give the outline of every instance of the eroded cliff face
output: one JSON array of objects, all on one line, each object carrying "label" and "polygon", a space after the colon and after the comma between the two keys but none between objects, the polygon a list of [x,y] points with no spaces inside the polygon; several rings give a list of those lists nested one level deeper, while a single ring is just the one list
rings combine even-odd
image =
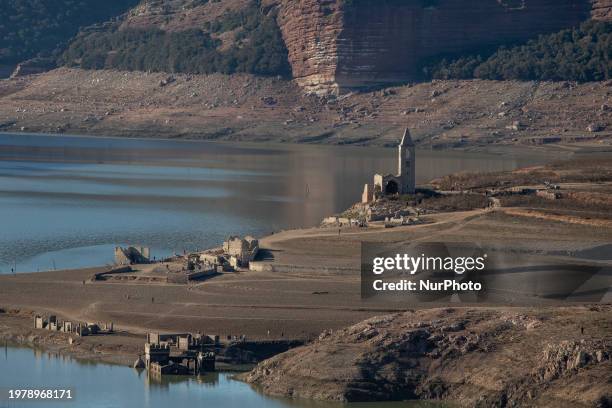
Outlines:
[{"label": "eroded cliff face", "polygon": [[592,12],[602,18],[609,14],[609,0],[597,0],[595,5],[589,0],[416,0],[412,1],[320,0],[283,0],[278,20],[289,52],[289,58],[296,81],[308,91],[322,94],[414,80],[421,76],[420,65],[424,59],[443,54],[454,54],[506,43],[518,42],[573,26],[589,18]]},{"label": "eroded cliff face", "polygon": [[592,15],[593,19],[607,21],[612,21],[612,0],[593,0],[593,8]]},{"label": "eroded cliff face", "polygon": [[339,92],[336,73],[339,64],[338,57],[339,46],[338,41],[344,27],[343,14],[341,8],[342,4],[335,0],[285,0],[279,10],[278,20],[288,52],[288,56],[292,69],[294,79],[303,88],[310,92],[318,93]]}]

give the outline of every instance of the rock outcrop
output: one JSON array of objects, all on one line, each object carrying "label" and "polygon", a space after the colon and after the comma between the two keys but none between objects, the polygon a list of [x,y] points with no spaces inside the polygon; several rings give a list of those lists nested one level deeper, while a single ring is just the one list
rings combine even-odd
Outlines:
[{"label": "rock outcrop", "polygon": [[337,83],[336,74],[339,63],[339,38],[344,28],[343,16],[340,4],[334,0],[317,1],[313,0],[301,0],[297,1],[285,1],[278,15],[278,20],[288,52],[289,61],[291,65],[294,79],[303,88],[314,93],[325,93],[329,92],[338,93],[340,84]]},{"label": "rock outcrop", "polygon": [[[322,333],[318,340],[306,346],[297,348],[260,363],[245,379],[267,393],[280,396],[342,401],[376,401],[414,399],[452,400],[461,406],[591,406],[612,401],[607,382],[611,366],[612,344],[604,329],[609,322],[610,306],[587,308],[582,307],[532,310],[471,309],[444,309],[409,312],[373,318],[339,331]],[[580,328],[586,326],[583,336]]]},{"label": "rock outcrop", "polygon": [[229,0],[207,1],[179,0],[144,0],[116,21],[83,30],[146,29],[154,28],[167,32],[178,32],[191,29],[199,29],[210,32],[212,38],[221,43],[218,48],[221,52],[249,42],[240,29],[230,24],[228,30],[210,31],[210,27],[226,18],[232,20],[239,13],[255,5],[262,11],[262,15],[276,15],[287,49],[293,77],[299,86],[307,92],[321,95],[345,93],[354,90],[409,82],[423,78],[423,66],[429,59],[493,49],[502,44],[513,44],[576,25],[590,17],[601,20],[612,20],[612,0],[313,0]]},{"label": "rock outcrop", "polygon": [[54,60],[50,58],[33,58],[17,64],[10,77],[13,78],[22,77],[24,76],[38,74],[49,71],[56,68],[56,64]]},{"label": "rock outcrop", "polygon": [[593,0],[593,5],[592,18],[596,20],[608,21],[612,21],[612,0]]},{"label": "rock outcrop", "polygon": [[121,25],[122,29],[132,28],[137,29],[154,27],[166,31],[180,31],[188,29],[201,28],[206,24],[219,18],[224,14],[237,11],[247,6],[250,1],[247,0],[199,1],[179,0],[144,0],[128,12],[124,20]]},{"label": "rock outcrop", "polygon": [[461,53],[499,45],[524,41],[542,34],[554,32],[573,26],[589,18],[592,10],[600,19],[610,15],[609,0],[597,0],[595,6],[588,0],[429,0],[402,2],[393,1],[343,0],[283,0],[278,18],[288,50],[294,77],[300,86],[313,93],[340,93],[349,90],[415,80],[421,77],[421,63],[428,58],[440,55]]}]

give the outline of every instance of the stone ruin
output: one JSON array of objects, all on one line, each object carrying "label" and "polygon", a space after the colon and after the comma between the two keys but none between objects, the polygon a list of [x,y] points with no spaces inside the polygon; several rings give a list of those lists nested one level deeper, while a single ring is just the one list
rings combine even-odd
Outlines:
[{"label": "stone ruin", "polygon": [[255,259],[259,251],[259,244],[258,240],[250,236],[243,238],[236,236],[230,236],[223,244],[222,248],[208,250],[204,252],[191,254],[188,258],[188,270],[193,271],[212,271],[216,272],[231,271],[243,268],[248,268],[250,263]]},{"label": "stone ruin", "polygon": [[223,242],[223,250],[225,254],[229,256],[230,265],[234,268],[243,267],[248,267],[249,263],[254,260],[259,250],[259,244],[258,240],[250,236],[247,236],[243,239],[236,236],[231,236],[228,240]]},{"label": "stone ruin", "polygon": [[347,217],[335,216],[330,216],[332,217],[327,217],[323,219],[322,224],[324,226],[331,226],[346,227],[344,226],[353,227],[361,227],[365,226],[365,222],[364,222],[362,217],[358,218]]},{"label": "stone ruin", "polygon": [[147,247],[140,247],[130,246],[125,248],[121,247],[116,247],[114,252],[115,260],[116,265],[122,265],[143,264],[150,263],[150,249]]},{"label": "stone ruin", "polygon": [[75,323],[71,321],[60,321],[55,315],[51,315],[45,318],[37,314],[34,318],[34,329],[40,329],[74,334],[78,336],[84,336],[102,334],[110,334],[114,332],[114,326],[112,322],[106,323],[87,323],[79,322]]},{"label": "stone ruin", "polygon": [[398,171],[396,175],[390,174],[383,175],[378,173],[374,177],[373,189],[371,190],[369,185],[366,184],[362,195],[362,203],[368,203],[372,201],[386,196],[390,196],[406,194],[414,194],[416,189],[415,166],[415,146],[407,127],[398,146]]},{"label": "stone ruin", "polygon": [[[220,248],[206,250],[202,252],[186,253],[158,261],[151,260],[149,248],[132,246],[124,248],[120,247],[115,247],[115,259],[116,265],[112,269],[94,274],[93,280],[108,280],[147,283],[157,282],[161,283],[184,284],[210,276],[227,271],[235,271],[243,268],[248,269],[250,262],[254,260],[259,250],[259,244],[258,240],[250,236],[243,237],[231,236],[223,244]],[[139,265],[132,269],[134,264]],[[150,264],[148,267],[143,264]]]},{"label": "stone ruin", "polygon": [[356,204],[346,212],[347,216],[337,216],[324,218],[321,225],[328,226],[333,225],[338,227],[347,226],[365,226],[368,222],[385,221],[385,226],[408,225],[420,223],[418,211],[398,199],[400,195],[416,193],[415,146],[407,127],[398,146],[397,174],[375,174],[373,184],[365,184],[360,203]]},{"label": "stone ruin", "polygon": [[219,336],[186,333],[172,334],[148,333],[144,349],[144,362],[140,357],[134,364],[134,368],[146,368],[153,376],[174,375],[197,375],[202,373],[215,371],[215,348],[220,345]]},{"label": "stone ruin", "polygon": [[407,127],[398,146],[397,174],[378,174],[374,175],[373,185],[365,184],[360,202],[348,211],[354,216],[350,218],[330,217],[323,220],[323,225],[357,225],[362,226],[369,222],[384,221],[386,226],[407,225],[419,223],[418,211],[399,200],[393,200],[404,194],[414,194],[416,190],[415,146]]}]

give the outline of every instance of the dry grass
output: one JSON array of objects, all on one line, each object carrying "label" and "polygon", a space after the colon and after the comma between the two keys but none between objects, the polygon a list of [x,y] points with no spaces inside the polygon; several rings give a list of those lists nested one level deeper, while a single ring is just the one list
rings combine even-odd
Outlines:
[{"label": "dry grass", "polygon": [[420,202],[419,208],[428,210],[444,212],[457,211],[467,211],[487,207],[488,201],[486,197],[480,194],[460,194],[427,198]]},{"label": "dry grass", "polygon": [[551,200],[536,196],[505,196],[500,198],[503,207],[516,207],[529,208],[541,210],[548,212],[566,215],[579,215],[588,218],[595,217],[605,219],[612,219],[612,211],[611,196],[606,194],[597,194],[602,197],[598,200],[589,200],[575,199],[574,196],[593,195],[593,193],[568,193],[568,196],[555,200]]},{"label": "dry grass", "polygon": [[548,165],[516,170],[512,172],[496,172],[492,173],[466,172],[449,175],[432,181],[433,186],[441,190],[472,190],[496,188],[506,188],[514,186],[537,185],[547,182],[554,183],[586,182],[597,183],[612,181],[612,158],[604,157],[593,157],[560,161]]}]

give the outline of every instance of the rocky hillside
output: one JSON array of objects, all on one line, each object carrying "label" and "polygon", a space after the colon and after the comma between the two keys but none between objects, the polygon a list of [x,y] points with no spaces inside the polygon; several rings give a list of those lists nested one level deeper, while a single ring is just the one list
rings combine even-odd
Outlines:
[{"label": "rocky hillside", "polygon": [[339,331],[322,333],[318,340],[306,346],[294,349],[262,362],[244,378],[270,395],[340,401],[375,401],[415,399],[451,400],[461,406],[480,407],[537,406],[607,407],[612,403],[609,378],[612,367],[612,339],[610,335],[610,307],[606,306],[530,309],[435,309],[376,317]]},{"label": "rocky hillside", "polygon": [[207,73],[219,72],[231,74],[241,72],[263,75],[292,75],[300,86],[310,92],[325,94],[426,79],[430,75],[423,69],[430,60],[481,52],[487,55],[498,46],[522,43],[537,36],[573,27],[593,16],[604,20],[609,18],[609,0],[502,0],[419,0],[415,1],[327,0],[217,0],[143,0],[118,22],[85,29],[72,43],[62,59],[64,64],[90,69],[110,68],[164,72]]},{"label": "rocky hillside", "polygon": [[[458,51],[516,41],[571,25],[590,17],[610,19],[611,0],[469,0],[369,1],[363,0],[142,0],[123,17],[82,29],[63,54],[62,63],[74,69],[63,68],[38,75],[30,75],[50,68],[35,61],[21,65],[20,77],[0,82],[0,131],[79,133],[125,136],[151,136],[235,140],[263,140],[370,145],[394,145],[403,128],[409,125],[421,147],[480,147],[496,144],[542,145],[551,143],[610,146],[612,131],[611,84],[606,71],[592,69],[606,62],[611,23],[599,23],[595,30],[603,30],[605,35],[593,36],[589,30],[581,30],[582,36],[575,36],[576,30],[546,36],[551,56],[559,43],[579,61],[570,61],[557,71],[557,62],[544,64],[557,73],[577,73],[571,68],[580,63],[588,68],[573,83],[556,74],[553,82],[514,80],[505,81],[451,80],[425,82],[411,81],[419,75],[420,60],[451,50]],[[521,72],[524,62],[542,66],[536,57],[539,41],[496,64]],[[375,90],[363,89],[376,84]]]},{"label": "rocky hillside", "polygon": [[42,132],[126,136],[237,140],[266,140],[313,143],[395,146],[405,126],[409,126],[419,146],[436,148],[453,147],[465,148],[515,144],[538,145],[554,144],[609,147],[612,142],[612,110],[610,101],[612,82],[578,84],[570,82],[468,81],[437,81],[370,92],[349,94],[338,98],[307,95],[292,81],[278,78],[264,78],[246,74],[226,75],[171,75],[159,73],[78,70],[62,68],[41,75],[0,81],[0,130],[11,132]]},{"label": "rocky hillside", "polygon": [[227,14],[240,12],[250,4],[250,0],[225,0],[217,1],[195,0],[144,0],[130,11],[122,23],[121,29],[146,29],[154,26],[165,31],[182,31],[188,29],[201,28]]},{"label": "rocky hillside", "polygon": [[[444,0],[384,1],[362,0],[145,0],[122,3],[125,8],[137,4],[125,14],[120,9],[112,19],[107,13],[118,7],[115,3],[92,8],[87,3],[64,0],[66,6],[30,7],[48,11],[36,14],[12,1],[13,7],[5,10],[5,22],[24,21],[23,27],[0,23],[0,32],[8,30],[0,46],[0,63],[6,50],[24,50],[42,41],[39,47],[65,49],[58,62],[63,65],[88,69],[113,69],[181,73],[251,73],[256,75],[293,77],[302,88],[318,94],[344,93],[352,90],[404,83],[431,78],[431,73],[425,68],[439,60],[467,55],[489,55],[501,45],[521,44],[542,34],[554,33],[575,26],[591,17],[608,21],[612,14],[610,0]],[[84,27],[65,50],[66,39],[81,25],[103,20],[109,18],[106,22]],[[585,81],[600,80],[602,76],[572,77],[571,70],[560,79]],[[512,79],[557,79],[534,74]],[[37,65],[29,65],[22,74],[43,70]],[[65,37],[57,38],[52,28],[57,26]],[[81,13],[83,7],[91,9],[93,13]],[[27,0],[33,3],[46,3],[42,0]],[[42,31],[39,26],[49,26],[50,30]]]},{"label": "rocky hillside", "polygon": [[612,22],[589,20],[576,27],[551,34],[541,36],[524,44],[511,47],[501,47],[492,54],[463,55],[456,59],[439,59],[425,69],[436,79],[461,79],[526,80],[533,79],[555,81],[571,79],[582,82],[612,79],[612,65],[610,61],[610,49],[612,49]]},{"label": "rocky hillside", "polygon": [[102,2],[95,0],[58,0],[54,1],[44,0],[3,0],[0,5],[0,66],[13,66],[21,61],[41,55],[47,57],[53,55],[54,51],[63,47],[67,41],[77,33],[81,27],[101,22],[117,17],[137,4],[139,0],[106,0]]},{"label": "rocky hillside", "polygon": [[250,73],[265,76],[290,76],[290,67],[287,60],[287,52],[276,19],[276,8],[263,6],[259,0],[217,2],[201,1],[148,1],[142,2],[121,21],[90,27],[81,31],[63,54],[61,60],[64,65],[89,69],[118,69],[132,71],[176,72],[187,73]]}]

